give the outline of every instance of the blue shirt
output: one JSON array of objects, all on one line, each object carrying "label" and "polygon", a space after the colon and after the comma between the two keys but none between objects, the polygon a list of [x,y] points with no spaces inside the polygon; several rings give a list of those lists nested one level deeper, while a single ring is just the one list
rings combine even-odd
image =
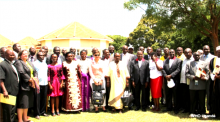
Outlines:
[{"label": "blue shirt", "polygon": [[48,71],[48,67],[45,61],[39,62],[41,61],[37,60],[33,63],[35,68],[38,74],[39,84],[39,85],[46,86],[44,85],[48,85],[48,76],[47,78]]}]

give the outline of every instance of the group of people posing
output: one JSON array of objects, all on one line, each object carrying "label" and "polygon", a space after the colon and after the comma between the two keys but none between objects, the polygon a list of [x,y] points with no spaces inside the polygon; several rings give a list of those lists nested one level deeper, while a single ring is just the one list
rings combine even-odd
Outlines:
[{"label": "group of people posing", "polygon": [[[21,46],[17,43],[13,45],[13,51],[3,46],[0,50],[1,54],[0,61],[0,90],[4,97],[9,99],[10,95],[17,97],[16,105],[11,105],[3,103],[2,104],[3,122],[13,122],[15,119],[15,112],[17,112],[18,122],[28,122],[28,112],[33,108],[35,118],[40,119],[40,116],[48,116],[46,112],[48,100],[50,101],[50,105],[52,116],[60,116],[60,110],[68,112],[75,111],[90,111],[91,107],[98,114],[100,106],[104,113],[108,110],[121,113],[124,107],[123,103],[121,99],[126,89],[132,92],[134,99],[128,106],[131,111],[135,105],[135,112],[141,109],[144,113],[149,108],[155,112],[160,111],[160,102],[167,107],[163,112],[172,111],[177,114],[181,111],[184,113],[189,113],[191,118],[196,114],[200,114],[203,118],[207,118],[206,113],[206,107],[210,114],[218,117],[220,113],[220,82],[219,68],[220,64],[220,47],[216,47],[217,56],[210,54],[209,46],[205,45],[202,50],[197,51],[193,53],[189,47],[184,50],[180,47],[176,48],[177,56],[175,50],[166,48],[163,49],[164,55],[161,56],[162,49],[158,49],[154,53],[152,47],[147,47],[147,55],[144,54],[145,48],[140,46],[135,56],[133,53],[134,48],[124,45],[122,48],[122,54],[114,52],[114,46],[110,46],[102,51],[103,56],[97,48],[92,48],[92,55],[88,56],[88,53],[86,49],[81,50],[79,55],[76,55],[76,49],[70,48],[69,52],[64,48],[61,55],[60,47],[53,47],[53,54],[49,55],[47,46],[43,46],[38,53],[33,46],[29,50],[21,50]],[[103,88],[101,93],[104,95],[104,101],[102,105],[92,105],[91,95],[95,85]],[[204,103],[207,95],[207,105]]]}]

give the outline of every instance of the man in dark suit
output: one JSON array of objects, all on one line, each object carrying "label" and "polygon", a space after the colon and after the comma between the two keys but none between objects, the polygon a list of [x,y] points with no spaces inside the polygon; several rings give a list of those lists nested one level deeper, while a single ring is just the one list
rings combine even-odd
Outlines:
[{"label": "man in dark suit", "polygon": [[48,53],[48,47],[47,46],[43,46],[42,49],[46,50],[44,51],[45,55],[45,58],[47,65],[50,64],[50,55]]},{"label": "man in dark suit", "polygon": [[147,106],[146,93],[146,89],[148,85],[149,79],[149,63],[148,61],[143,59],[143,52],[138,50],[137,55],[138,58],[131,63],[131,69],[130,67],[131,72],[131,76],[132,84],[135,90],[135,95],[136,107],[136,111],[140,109],[140,91],[142,91],[142,97],[141,101],[142,105],[142,111],[146,111]]},{"label": "man in dark suit", "polygon": [[174,87],[170,88],[166,85],[165,87],[166,93],[166,111],[165,109],[164,112],[173,110],[172,99],[173,97],[174,101],[174,113],[177,114],[178,114],[179,110],[179,104],[178,93],[180,81],[180,74],[182,61],[179,59],[175,57],[175,52],[172,48],[169,52],[170,56],[170,58],[166,59],[164,62],[163,70],[162,71],[164,78],[164,83],[167,84],[168,82],[172,82],[172,80],[174,81],[175,85]]},{"label": "man in dark suit", "polygon": [[[65,61],[65,57],[61,55],[60,56],[61,49],[60,51],[60,47],[57,46],[53,48],[53,53],[57,55],[58,59],[57,63],[58,61],[58,64],[62,64],[61,65],[63,64],[61,63]],[[51,54],[48,58],[49,62],[50,65],[50,60]]]},{"label": "man in dark suit", "polygon": [[[11,50],[7,50],[5,54],[5,60],[1,63],[0,64],[0,84],[2,91],[3,94],[5,98],[9,98],[9,96],[7,95],[17,96],[19,89],[19,78],[18,73],[16,69],[13,64],[13,61],[15,58],[14,52]],[[12,105],[2,103],[3,113],[3,121],[6,122],[13,122],[15,118],[15,115],[16,107]]]},{"label": "man in dark suit", "polygon": [[37,60],[36,55],[36,51],[35,47],[30,47],[29,49],[29,53],[28,60],[32,62],[32,63]]}]

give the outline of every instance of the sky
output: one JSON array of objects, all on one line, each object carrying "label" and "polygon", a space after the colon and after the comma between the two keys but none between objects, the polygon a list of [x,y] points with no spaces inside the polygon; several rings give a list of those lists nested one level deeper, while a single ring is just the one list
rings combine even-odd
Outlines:
[{"label": "sky", "polygon": [[136,27],[141,18],[144,13],[143,9],[138,9],[131,11],[124,9],[123,2],[124,4],[125,0],[0,0],[0,34],[4,36],[12,41],[17,42],[28,36],[30,36],[37,39],[51,32],[67,25],[73,22],[78,22],[87,27],[104,35],[120,35],[128,37],[130,32],[132,32]]}]

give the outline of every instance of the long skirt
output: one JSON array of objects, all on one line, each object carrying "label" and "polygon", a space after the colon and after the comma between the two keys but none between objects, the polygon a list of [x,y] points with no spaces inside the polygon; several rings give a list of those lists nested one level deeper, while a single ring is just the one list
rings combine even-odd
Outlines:
[{"label": "long skirt", "polygon": [[153,98],[158,98],[162,97],[162,91],[161,93],[163,81],[162,83],[163,80],[163,77],[161,76],[158,77],[154,79],[150,79],[150,83],[151,93]]},{"label": "long skirt", "polygon": [[81,83],[79,79],[75,80],[74,80],[70,78],[68,81],[65,81],[65,86],[63,98],[63,105],[62,110],[67,111],[78,111],[82,110],[82,99],[81,95],[82,97],[81,90]]},{"label": "long skirt", "polygon": [[83,107],[82,111],[88,111],[90,108],[90,100],[91,92],[90,83],[89,85],[90,78],[89,73],[85,74],[86,73],[81,73],[82,75],[82,109]]}]

